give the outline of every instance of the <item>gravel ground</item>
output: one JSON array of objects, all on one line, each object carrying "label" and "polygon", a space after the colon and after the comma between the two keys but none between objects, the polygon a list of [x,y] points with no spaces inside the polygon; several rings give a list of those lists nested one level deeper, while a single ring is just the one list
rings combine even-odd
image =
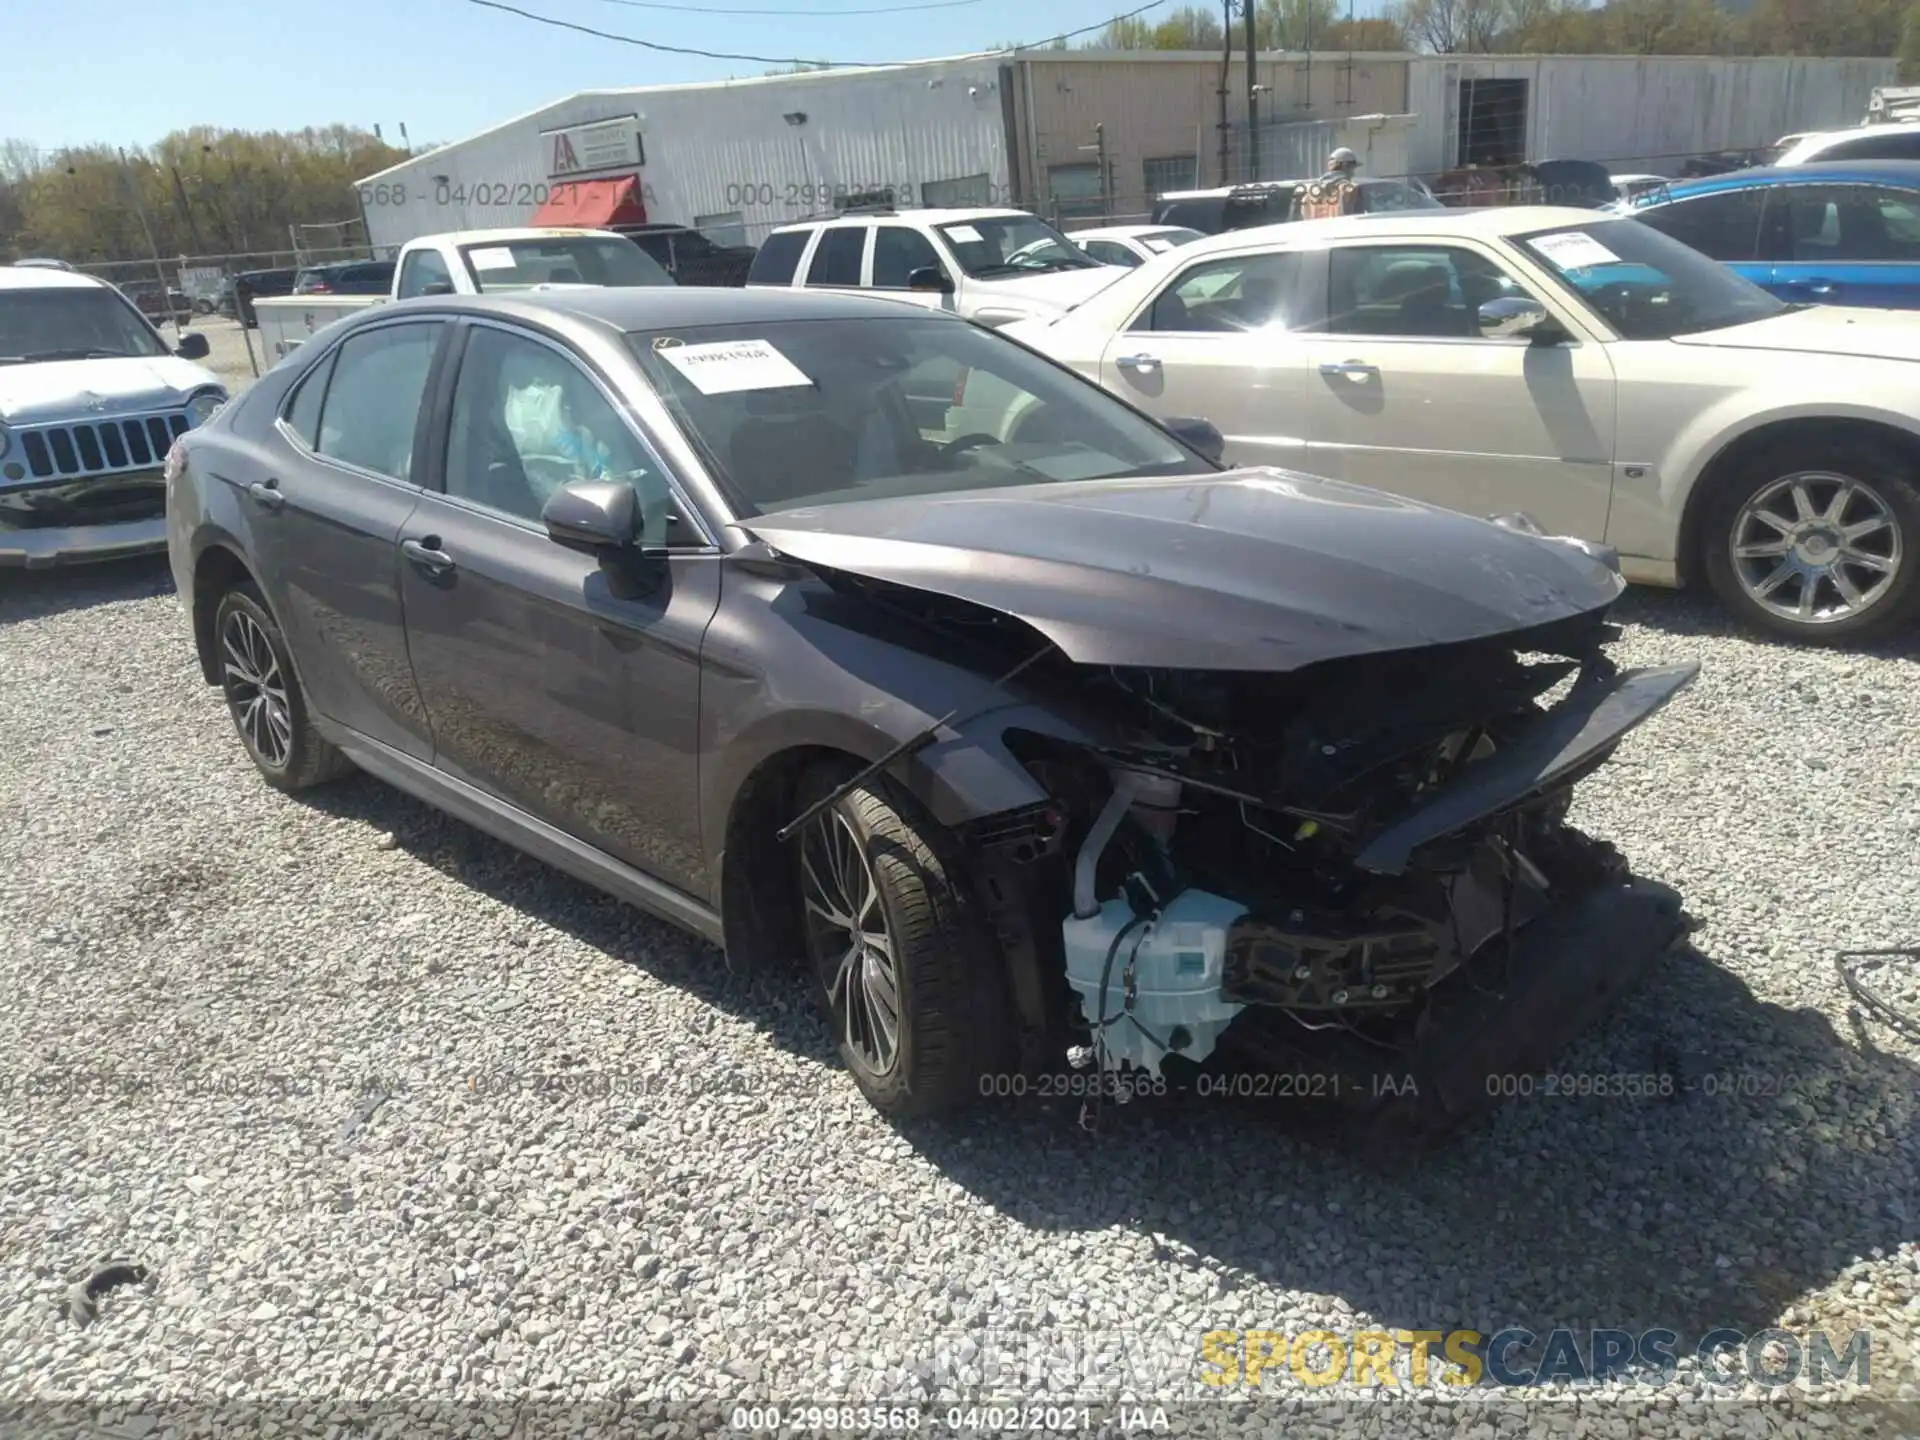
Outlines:
[{"label": "gravel ground", "polygon": [[[1802,652],[1735,637],[1704,601],[1635,595],[1621,652],[1632,662],[1702,659],[1703,678],[1584,788],[1576,817],[1687,896],[1694,942],[1560,1066],[1568,1075],[1639,1075],[1676,1062],[1697,1088],[1671,1101],[1572,1095],[1519,1098],[1418,1166],[1389,1173],[1302,1138],[1279,1113],[1224,1112],[1208,1101],[1114,1109],[1092,1136],[1058,1103],[1002,1101],[947,1124],[894,1128],[871,1113],[836,1063],[798,981],[728,979],[717,953],[363,777],[294,801],[258,783],[197,671],[162,565],[0,581],[0,1356],[0,1419],[52,1434],[54,1399],[199,1407],[410,1401],[421,1431],[431,1402],[545,1401],[560,1433],[582,1433],[618,1399],[629,1417],[695,1434],[726,1423],[706,1402],[1154,1398],[1176,1428],[1300,1434],[1920,1434],[1912,1353],[1920,1310],[1920,1046],[1849,1010],[1832,958],[1842,947],[1920,943],[1920,642],[1873,655]],[[1269,1371],[1261,1389],[1196,1385],[1206,1331],[1494,1330],[1671,1327],[1687,1349],[1711,1327],[1873,1333],[1867,1393],[1710,1384],[1689,1358],[1670,1383],[1515,1397],[1428,1384],[1423,1402],[1387,1405]],[[69,1283],[105,1255],[138,1261],[147,1276],[106,1293],[87,1327],[67,1310]],[[1878,982],[1920,1004],[1920,983],[1903,971]]]}]

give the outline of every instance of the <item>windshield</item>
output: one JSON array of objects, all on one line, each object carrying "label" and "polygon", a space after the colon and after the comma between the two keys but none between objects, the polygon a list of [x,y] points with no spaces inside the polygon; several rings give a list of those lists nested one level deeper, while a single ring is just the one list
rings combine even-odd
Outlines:
[{"label": "windshield", "polygon": [[900,318],[785,321],[678,329],[627,337],[644,373],[744,516],[806,505],[1099,479],[1212,473],[1213,467],[1092,384],[973,324],[909,315]]},{"label": "windshield", "polygon": [[1633,219],[1615,218],[1516,237],[1516,243],[1544,265],[1625,340],[1659,340],[1747,323],[1780,314],[1789,307],[1721,264]]},{"label": "windshield", "polygon": [[660,264],[626,238],[610,236],[565,236],[506,240],[460,247],[476,287],[483,293],[523,290],[539,284],[583,284],[613,287],[668,285],[675,283]]},{"label": "windshield", "polygon": [[168,349],[138,312],[118,295],[92,287],[37,290],[0,290],[0,365],[46,360],[165,355]]},{"label": "windshield", "polygon": [[1031,215],[1007,215],[935,226],[968,276],[979,278],[1092,267],[1097,264],[1080,251],[1062,232]]}]

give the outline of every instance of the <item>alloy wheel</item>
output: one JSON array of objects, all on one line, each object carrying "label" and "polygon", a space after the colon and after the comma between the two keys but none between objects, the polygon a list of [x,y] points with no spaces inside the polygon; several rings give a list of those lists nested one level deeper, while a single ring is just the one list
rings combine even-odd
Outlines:
[{"label": "alloy wheel", "polygon": [[250,615],[238,608],[228,612],[222,631],[223,669],[228,700],[247,744],[261,763],[275,770],[285,768],[291,756],[293,733],[286,685],[271,642],[262,626]]},{"label": "alloy wheel", "polygon": [[1748,597],[1771,613],[1800,624],[1821,625],[1851,618],[1879,602],[1891,587],[1904,559],[1901,531],[1891,506],[1875,489],[1850,475],[1806,470],[1783,477],[1757,491],[1735,515],[1729,539],[1734,574]]},{"label": "alloy wheel", "polygon": [[844,1043],[875,1076],[889,1073],[899,1056],[900,984],[893,942],[888,931],[877,882],[862,843],[848,819],[831,808],[810,824],[801,841],[802,893],[811,952]]}]

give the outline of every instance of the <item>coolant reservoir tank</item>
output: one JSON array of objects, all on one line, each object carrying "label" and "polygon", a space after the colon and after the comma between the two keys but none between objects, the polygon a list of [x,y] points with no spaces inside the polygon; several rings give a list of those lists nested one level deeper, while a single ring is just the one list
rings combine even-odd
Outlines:
[{"label": "coolant reservoir tank", "polygon": [[[1221,999],[1228,929],[1246,910],[1245,905],[1191,888],[1169,902],[1159,917],[1124,935],[1108,966],[1109,951],[1135,914],[1125,899],[1108,900],[1094,917],[1068,919],[1062,928],[1069,982],[1080,996],[1087,1023],[1102,1037],[1108,1069],[1129,1061],[1157,1075],[1163,1055],[1176,1052],[1197,1063],[1210,1055],[1219,1034],[1244,1006]],[[1129,1009],[1126,976],[1130,959],[1134,974],[1134,999]],[[1102,974],[1106,976],[1103,1026]]]}]

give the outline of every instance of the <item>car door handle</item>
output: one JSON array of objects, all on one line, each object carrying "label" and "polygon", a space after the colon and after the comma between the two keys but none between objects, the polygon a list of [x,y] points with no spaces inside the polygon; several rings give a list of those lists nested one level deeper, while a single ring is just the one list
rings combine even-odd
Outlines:
[{"label": "car door handle", "polygon": [[1357,361],[1322,363],[1319,368],[1321,374],[1331,376],[1345,376],[1356,381],[1379,376],[1378,366]]},{"label": "car door handle", "polygon": [[1150,372],[1158,369],[1161,363],[1158,357],[1145,353],[1128,356],[1116,357],[1115,364],[1120,368],[1137,370],[1143,372]]},{"label": "car door handle", "polygon": [[430,575],[442,575],[454,568],[455,563],[452,557],[438,548],[440,543],[438,536],[428,536],[421,540],[407,539],[401,542],[402,552],[410,561]]},{"label": "car door handle", "polygon": [[277,512],[285,505],[286,497],[278,488],[278,479],[270,479],[264,482],[256,482],[248,485],[248,493],[255,501],[270,511]]}]

